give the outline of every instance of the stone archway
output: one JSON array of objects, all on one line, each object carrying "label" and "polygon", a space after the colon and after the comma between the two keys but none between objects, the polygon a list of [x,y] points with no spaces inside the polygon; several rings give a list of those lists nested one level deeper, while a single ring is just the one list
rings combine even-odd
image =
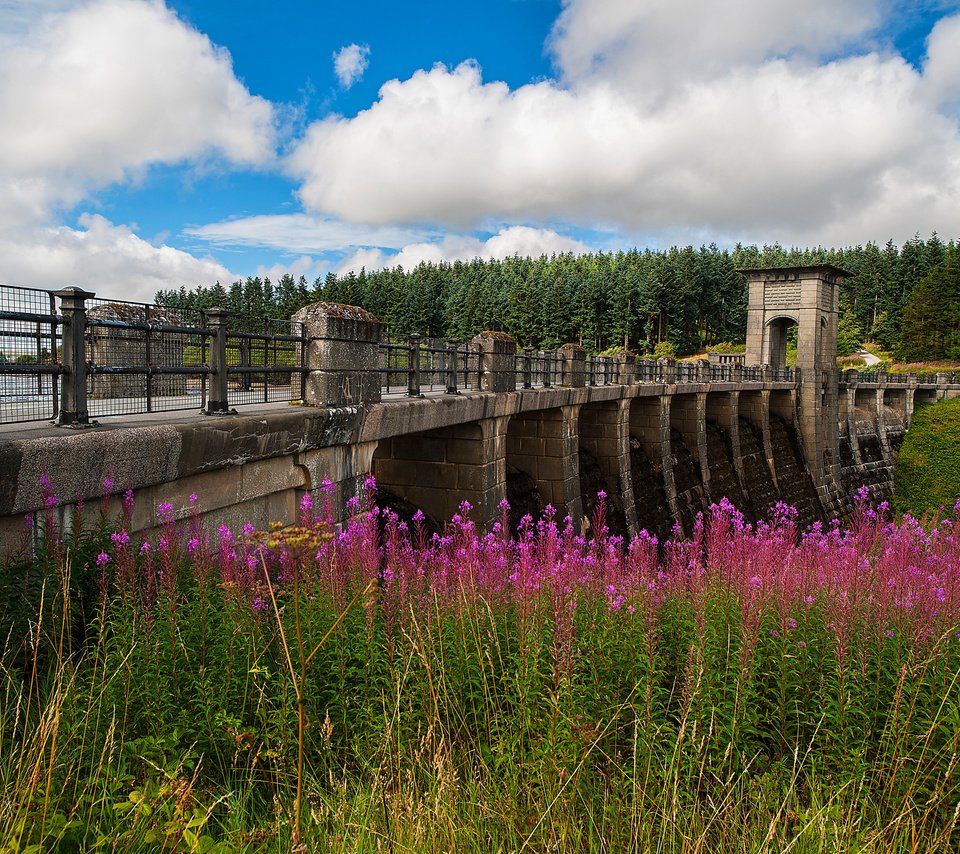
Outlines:
[{"label": "stone archway", "polygon": [[782,314],[766,321],[764,329],[763,351],[764,355],[762,364],[768,364],[775,369],[781,369],[786,367],[787,346],[790,329],[799,325],[797,317],[786,314]]}]

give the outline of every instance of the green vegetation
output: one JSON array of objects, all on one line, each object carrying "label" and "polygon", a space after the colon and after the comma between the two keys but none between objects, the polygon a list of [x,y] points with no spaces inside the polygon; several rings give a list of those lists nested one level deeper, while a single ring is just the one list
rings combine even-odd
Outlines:
[{"label": "green vegetation", "polygon": [[916,516],[940,513],[941,506],[951,509],[960,497],[960,397],[917,408],[899,453],[895,470],[894,505],[899,512],[910,512]]},{"label": "green vegetation", "polygon": [[960,689],[960,539],[946,523],[931,535],[910,522],[898,527],[861,504],[849,532],[815,532],[798,541],[789,508],[753,531],[727,502],[716,507],[695,539],[659,552],[655,540],[641,536],[627,549],[605,533],[601,498],[590,542],[546,519],[511,536],[502,527],[484,537],[469,520],[469,505],[431,542],[419,527],[360,508],[342,532],[315,518],[307,496],[298,528],[205,534],[196,498],[187,508],[159,505],[156,530],[144,546],[128,535],[132,495],[120,520],[76,518],[66,539],[56,530],[57,498],[45,483],[46,511],[32,556],[0,566],[0,852],[163,851],[205,852],[406,851],[948,852],[956,850]]},{"label": "green vegetation", "polygon": [[[841,353],[851,352],[868,339],[888,350],[901,346],[933,358],[923,347],[957,337],[937,324],[955,322],[954,313],[938,310],[952,291],[937,284],[916,288],[925,277],[948,266],[951,249],[935,234],[925,241],[917,236],[900,247],[890,241],[882,248],[873,243],[840,249],[737,246],[731,252],[708,246],[608,253],[431,264],[423,263],[414,268],[328,275],[312,284],[285,276],[276,283],[255,277],[230,285],[157,293],[159,304],[195,308],[223,305],[230,310],[259,317],[287,318],[300,306],[318,300],[359,305],[375,313],[395,337],[415,332],[436,337],[468,338],[485,329],[509,332],[521,345],[549,348],[576,341],[593,354],[624,346],[632,352],[650,354],[658,343],[669,342],[678,356],[687,356],[723,342],[743,342],[747,296],[744,277],[736,272],[738,268],[832,263],[855,274],[840,286]],[[906,340],[901,343],[901,318],[909,318]],[[923,295],[932,289],[937,299],[932,301]]]}]

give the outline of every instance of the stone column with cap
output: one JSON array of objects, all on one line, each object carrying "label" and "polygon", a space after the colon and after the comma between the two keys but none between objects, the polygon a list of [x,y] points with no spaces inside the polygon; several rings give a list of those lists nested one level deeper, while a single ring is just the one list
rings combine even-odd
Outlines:
[{"label": "stone column with cap", "polygon": [[562,361],[562,385],[568,387],[584,387],[586,382],[586,353],[583,347],[575,343],[566,343],[559,349]]},{"label": "stone column with cap", "polygon": [[473,338],[473,343],[480,347],[480,390],[488,392],[504,392],[516,390],[516,356],[517,348],[514,340],[508,333],[493,331],[483,331]]},{"label": "stone column with cap", "polygon": [[382,325],[375,315],[359,307],[318,301],[301,309],[292,316],[292,322],[303,324],[303,333],[307,341],[305,363],[310,369],[305,386],[304,403],[316,406],[348,406],[379,402],[381,398],[381,378],[379,370],[379,345],[382,333]]}]

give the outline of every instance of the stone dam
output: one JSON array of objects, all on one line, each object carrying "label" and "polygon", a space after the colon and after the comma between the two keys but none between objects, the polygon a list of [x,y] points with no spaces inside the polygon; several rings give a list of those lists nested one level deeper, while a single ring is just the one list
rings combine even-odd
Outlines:
[{"label": "stone dam", "polygon": [[[47,476],[62,498],[58,511],[67,525],[78,500],[96,506],[109,479],[114,508],[127,487],[138,493],[132,528],[151,529],[158,503],[169,502],[182,517],[189,513],[190,495],[197,494],[209,528],[295,521],[300,498],[308,491],[322,507],[322,481],[335,485],[334,514],[342,517],[347,497],[361,493],[366,476],[374,475],[384,500],[405,515],[418,508],[439,526],[469,500],[476,522],[487,527],[499,516],[501,500],[509,500],[514,525],[527,513],[537,517],[548,504],[579,523],[593,515],[599,490],[607,493],[607,523],[615,534],[632,535],[644,529],[663,537],[675,527],[689,535],[699,512],[725,497],[752,519],[764,518],[778,500],[797,507],[802,525],[846,514],[854,490],[865,484],[876,501],[890,495],[896,453],[917,405],[960,394],[960,384],[944,374],[928,380],[834,370],[838,283],[844,271],[820,266],[751,271],[746,363],[680,365],[662,359],[652,374],[626,353],[611,360],[600,381],[588,368],[584,350],[570,344],[560,350],[556,379],[533,388],[518,375],[516,345],[502,333],[483,333],[475,339],[476,381],[469,387],[390,399],[382,393],[381,328],[377,319],[359,309],[319,303],[301,310],[295,319],[306,328],[307,372],[302,402],[251,404],[239,414],[157,413],[119,417],[85,429],[66,429],[45,423],[0,427],[0,538],[8,551],[23,540],[24,517],[43,514],[40,476]],[[785,329],[798,326],[797,368],[784,369]]]}]

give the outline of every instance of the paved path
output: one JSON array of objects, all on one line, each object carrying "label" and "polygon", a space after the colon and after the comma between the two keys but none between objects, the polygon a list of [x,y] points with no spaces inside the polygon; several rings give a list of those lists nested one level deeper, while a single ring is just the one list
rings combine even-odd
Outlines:
[{"label": "paved path", "polygon": [[870,367],[879,363],[882,359],[867,351],[863,350],[858,352],[857,355],[865,361],[867,367]]}]

